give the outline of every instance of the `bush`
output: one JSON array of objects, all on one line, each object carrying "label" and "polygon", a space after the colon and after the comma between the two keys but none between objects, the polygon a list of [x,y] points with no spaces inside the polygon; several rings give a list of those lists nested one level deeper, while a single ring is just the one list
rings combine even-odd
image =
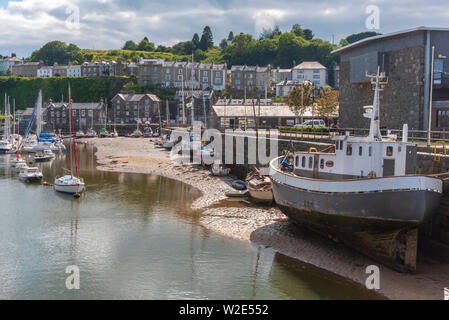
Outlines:
[{"label": "bush", "polygon": [[304,127],[279,127],[279,130],[285,132],[301,132],[320,133],[327,133],[330,131],[331,127],[317,127],[308,126]]}]

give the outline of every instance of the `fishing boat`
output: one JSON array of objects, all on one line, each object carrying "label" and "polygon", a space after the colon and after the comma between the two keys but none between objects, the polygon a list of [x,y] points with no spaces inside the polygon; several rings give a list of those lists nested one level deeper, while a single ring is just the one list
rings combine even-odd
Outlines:
[{"label": "fishing boat", "polygon": [[41,181],[43,177],[43,175],[41,171],[40,171],[38,167],[29,167],[27,166],[22,168],[19,174],[19,178],[23,181],[28,182],[32,182]]},{"label": "fishing boat", "polygon": [[[367,75],[371,80],[374,92],[373,106],[364,106],[364,117],[370,119],[369,135],[364,137],[346,135],[333,137],[334,143],[333,152],[319,152],[313,148],[306,152],[297,152],[288,157],[275,158],[270,162],[271,176],[274,198],[280,209],[292,220],[322,234],[343,242],[356,249],[387,264],[393,261],[403,264],[397,270],[413,270],[417,267],[412,260],[398,253],[392,245],[403,238],[402,245],[409,237],[417,237],[417,227],[427,221],[438,210],[443,190],[443,181],[437,176],[416,175],[416,146],[408,141],[408,127],[404,124],[402,142],[393,136],[382,137],[380,129],[380,92],[385,88],[387,81],[385,74],[379,71],[374,75]],[[287,169],[287,162],[293,165],[293,172]]]},{"label": "fishing boat", "polygon": [[106,130],[108,129],[103,128],[101,129],[100,129],[99,133],[99,137],[101,138],[105,138],[110,136],[110,133]]},{"label": "fishing boat", "polygon": [[50,150],[48,149],[41,152],[38,152],[34,157],[34,161],[37,162],[47,162],[52,160],[55,158],[55,154]]},{"label": "fishing boat", "polygon": [[0,143],[0,153],[8,153],[12,150],[12,146],[9,142],[8,140],[1,140]]},{"label": "fishing boat", "polygon": [[[70,85],[68,91],[69,91],[70,111],[70,117],[71,123],[70,130],[71,136],[73,133],[73,143],[71,144],[70,157],[71,155],[70,161],[71,167],[70,174],[62,177],[56,177],[54,181],[54,185],[55,191],[63,193],[72,194],[76,195],[82,193],[85,189],[85,184],[82,178],[79,177],[78,168],[78,164],[76,150],[76,138],[74,129],[73,112],[71,93]],[[75,159],[76,176],[73,175],[73,156]]]},{"label": "fishing boat", "polygon": [[274,199],[271,182],[270,178],[261,174],[259,170],[256,169],[248,175],[246,179],[247,184],[247,188],[252,199],[256,202],[269,204],[273,203]]},{"label": "fishing boat", "polygon": [[85,133],[80,129],[76,132],[76,138],[83,138],[85,137]]}]

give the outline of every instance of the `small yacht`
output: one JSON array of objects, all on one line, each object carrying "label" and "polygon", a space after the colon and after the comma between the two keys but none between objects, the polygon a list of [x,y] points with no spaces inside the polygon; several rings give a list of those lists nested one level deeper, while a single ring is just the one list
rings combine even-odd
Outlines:
[{"label": "small yacht", "polygon": [[19,178],[24,181],[26,182],[30,182],[41,181],[43,177],[43,175],[41,171],[40,171],[38,167],[29,167],[27,166],[22,168],[19,174]]},{"label": "small yacht", "polygon": [[55,154],[49,149],[48,149],[38,153],[34,156],[34,160],[37,162],[46,162],[51,160],[55,158]]},{"label": "small yacht", "polygon": [[0,143],[0,153],[6,153],[11,151],[12,150],[12,146],[10,142],[6,140],[1,140]]},{"label": "small yacht", "polygon": [[75,177],[71,175],[67,175],[62,177],[57,177],[54,182],[54,187],[56,191],[69,194],[77,194],[82,193],[85,189],[85,185],[84,181],[80,178]]},{"label": "small yacht", "polygon": [[97,137],[97,134],[95,130],[91,129],[89,129],[86,134],[85,137],[86,138],[93,138]]},{"label": "small yacht", "polygon": [[[78,167],[78,163],[76,151],[76,138],[75,133],[70,130],[73,139],[70,152],[70,166],[71,164],[70,174],[66,175],[62,177],[56,177],[54,181],[54,185],[55,191],[69,194],[78,195],[85,191],[85,184],[82,178],[79,177]],[[69,85],[68,93],[69,91],[70,111],[70,119],[73,124],[73,116],[72,105],[71,90]],[[76,176],[73,175],[73,157],[75,161],[75,170]]]}]

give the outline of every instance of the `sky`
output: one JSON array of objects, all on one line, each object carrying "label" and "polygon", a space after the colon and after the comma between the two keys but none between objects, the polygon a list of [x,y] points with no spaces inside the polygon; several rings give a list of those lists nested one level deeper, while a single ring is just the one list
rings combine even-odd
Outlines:
[{"label": "sky", "polygon": [[57,40],[77,44],[80,48],[99,49],[120,49],[126,40],[133,40],[137,42],[146,36],[157,45],[172,45],[180,41],[190,40],[195,32],[201,35],[203,29],[207,24],[211,27],[216,45],[232,31],[236,34],[241,32],[253,34],[257,38],[263,29],[279,25],[282,31],[290,31],[293,24],[299,23],[303,28],[311,28],[316,36],[326,41],[338,43],[340,39],[354,33],[369,31],[385,33],[407,29],[419,26],[440,27],[449,27],[449,12],[446,8],[446,0],[312,0],[162,0],[134,0],[130,1],[110,0],[28,0],[14,1],[0,0],[0,55],[10,55],[13,51],[19,57],[29,57],[33,51],[50,41]]}]

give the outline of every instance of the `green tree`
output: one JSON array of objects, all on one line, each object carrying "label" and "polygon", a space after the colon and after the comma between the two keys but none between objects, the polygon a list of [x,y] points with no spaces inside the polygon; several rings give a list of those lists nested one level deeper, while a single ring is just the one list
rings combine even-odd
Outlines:
[{"label": "green tree", "polygon": [[298,62],[305,59],[306,49],[308,45],[308,41],[301,37],[297,37],[294,33],[288,32],[284,32],[279,38],[279,49],[276,56],[276,64],[284,68],[292,67],[294,61]]},{"label": "green tree", "polygon": [[329,87],[327,87],[322,90],[321,90],[316,110],[319,116],[328,119],[328,118],[336,113],[339,103],[339,91],[337,90],[333,90]]},{"label": "green tree", "polygon": [[59,41],[51,41],[46,44],[40,49],[33,52],[31,56],[30,60],[35,62],[42,61],[48,65],[52,65],[55,63],[67,65],[70,62],[81,62],[83,59],[81,51],[77,46],[73,44],[67,45],[66,43]]},{"label": "green tree", "polygon": [[274,39],[264,39],[256,42],[251,54],[253,63],[263,66],[267,65],[272,63],[275,58],[278,51],[278,41]]},{"label": "green tree", "polygon": [[308,107],[312,106],[314,102],[313,93],[314,87],[310,82],[306,82],[303,86],[298,86],[293,89],[289,94],[286,100],[289,107],[294,114],[298,117],[302,117],[306,111]]},{"label": "green tree", "polygon": [[299,24],[294,24],[292,27],[291,32],[297,36],[301,37],[305,37],[305,34],[303,30]]},{"label": "green tree", "polygon": [[199,48],[204,51],[206,51],[210,48],[212,48],[214,44],[213,41],[213,37],[212,32],[209,26],[206,26],[203,30],[202,36],[200,41],[200,45]]},{"label": "green tree", "polygon": [[251,60],[253,57],[253,52],[256,42],[252,35],[246,34],[241,33],[235,37],[232,43],[224,50],[223,54],[223,58],[229,65],[244,64],[251,64]]},{"label": "green tree", "polygon": [[124,50],[135,50],[137,49],[137,45],[134,41],[130,40],[126,41],[126,42],[122,48]]},{"label": "green tree", "polygon": [[192,41],[195,47],[195,49],[199,48],[200,44],[200,39],[198,34],[196,33],[195,33],[192,39]]},{"label": "green tree", "polygon": [[219,45],[219,46],[221,50],[225,50],[228,45],[228,41],[226,39],[222,39],[222,40]]},{"label": "green tree", "polygon": [[137,50],[142,51],[154,51],[155,49],[154,43],[150,42],[148,38],[146,37],[145,36],[137,46]]},{"label": "green tree", "polygon": [[353,34],[347,37],[346,40],[347,40],[349,44],[362,40],[366,38],[374,36],[379,35],[378,33],[374,32],[360,32],[362,33]]},{"label": "green tree", "polygon": [[314,37],[314,35],[311,29],[305,29],[303,30],[304,34],[304,38],[307,40],[312,40]]}]

